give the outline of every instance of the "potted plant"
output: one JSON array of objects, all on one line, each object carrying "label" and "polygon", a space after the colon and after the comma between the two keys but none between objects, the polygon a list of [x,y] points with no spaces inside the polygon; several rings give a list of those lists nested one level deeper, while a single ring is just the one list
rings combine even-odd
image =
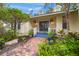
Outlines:
[{"label": "potted plant", "polygon": [[29,30],[29,33],[28,33],[30,37],[33,37],[33,29]]},{"label": "potted plant", "polygon": [[51,31],[49,32],[48,33],[48,40],[50,44],[50,41],[54,39],[55,37],[55,32]]}]

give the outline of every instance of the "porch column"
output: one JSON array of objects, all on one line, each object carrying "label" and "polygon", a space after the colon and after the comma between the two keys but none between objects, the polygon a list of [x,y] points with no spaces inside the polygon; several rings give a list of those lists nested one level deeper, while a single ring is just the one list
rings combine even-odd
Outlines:
[{"label": "porch column", "polygon": [[51,31],[50,22],[50,17],[48,17],[49,22],[48,31],[49,33]]},{"label": "porch column", "polygon": [[34,36],[36,35],[38,31],[38,26],[37,28],[38,24],[37,19],[33,20],[32,23],[33,30],[34,34],[33,32]]},{"label": "porch column", "polygon": [[60,30],[62,30],[62,15],[57,15],[56,18],[56,33]]}]

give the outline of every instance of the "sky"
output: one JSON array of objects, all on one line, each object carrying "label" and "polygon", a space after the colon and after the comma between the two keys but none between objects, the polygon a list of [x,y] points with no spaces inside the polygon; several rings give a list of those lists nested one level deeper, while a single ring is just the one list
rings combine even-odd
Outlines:
[{"label": "sky", "polygon": [[[8,3],[8,6],[11,8],[17,8],[23,11],[24,12],[29,14],[29,12],[30,14],[33,9],[33,13],[35,13],[39,12],[39,10],[48,10],[46,8],[44,9],[43,5],[44,7],[44,4],[42,3]],[[53,3],[52,3],[51,7],[52,5],[52,9],[53,8],[57,5]]]}]

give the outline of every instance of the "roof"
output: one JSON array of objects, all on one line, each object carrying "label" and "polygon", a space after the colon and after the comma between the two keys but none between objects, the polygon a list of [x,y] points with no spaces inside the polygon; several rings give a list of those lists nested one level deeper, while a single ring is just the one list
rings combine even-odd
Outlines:
[{"label": "roof", "polygon": [[[52,15],[61,14],[66,13],[64,11],[62,12],[57,12],[46,14],[44,14],[36,16],[30,17],[33,18],[44,16],[47,16]],[[75,12],[72,10],[68,11],[71,12]]]}]

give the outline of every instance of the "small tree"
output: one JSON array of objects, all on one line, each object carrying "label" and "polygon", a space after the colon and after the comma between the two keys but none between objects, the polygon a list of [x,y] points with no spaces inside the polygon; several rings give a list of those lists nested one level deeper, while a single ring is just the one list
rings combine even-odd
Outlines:
[{"label": "small tree", "polygon": [[5,8],[0,8],[0,20],[4,21],[5,22],[11,23],[11,28],[15,30],[14,32],[16,33],[17,27],[18,26],[19,28],[21,23],[29,20],[29,15],[25,13],[24,13],[20,10],[19,9],[11,8],[3,7]]},{"label": "small tree", "polygon": [[13,18],[12,19],[14,20],[11,20],[11,24],[14,25],[14,29],[16,30],[16,25],[22,23],[20,22],[24,22],[28,20],[29,19],[29,15],[24,13],[20,10],[12,8],[13,9],[9,9],[9,11],[11,14]]}]

